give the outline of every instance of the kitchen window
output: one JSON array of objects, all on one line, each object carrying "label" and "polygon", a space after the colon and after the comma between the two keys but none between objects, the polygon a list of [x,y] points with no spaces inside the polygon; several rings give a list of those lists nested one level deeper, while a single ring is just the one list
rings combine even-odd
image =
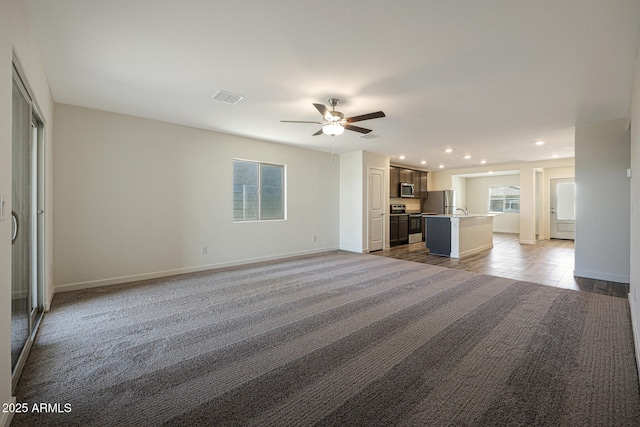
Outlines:
[{"label": "kitchen window", "polygon": [[520,186],[502,186],[498,187],[489,187],[489,204],[488,209],[490,213],[519,213],[520,201]]},{"label": "kitchen window", "polygon": [[252,221],[285,219],[285,165],[233,159],[233,199],[234,221]]}]

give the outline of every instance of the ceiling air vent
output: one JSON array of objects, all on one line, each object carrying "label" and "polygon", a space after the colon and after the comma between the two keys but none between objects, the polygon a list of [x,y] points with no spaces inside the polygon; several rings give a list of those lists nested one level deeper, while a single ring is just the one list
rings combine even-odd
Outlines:
[{"label": "ceiling air vent", "polygon": [[244,98],[243,96],[235,94],[223,90],[219,90],[211,97],[215,100],[220,101],[234,105],[236,104]]}]

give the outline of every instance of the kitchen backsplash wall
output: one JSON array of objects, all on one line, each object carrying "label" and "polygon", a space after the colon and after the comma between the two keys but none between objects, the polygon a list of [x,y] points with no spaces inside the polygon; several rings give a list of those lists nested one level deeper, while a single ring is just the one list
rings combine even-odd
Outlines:
[{"label": "kitchen backsplash wall", "polygon": [[390,204],[405,204],[406,206],[406,210],[409,211],[421,211],[421,200],[418,198],[412,199],[414,198],[390,198]]}]

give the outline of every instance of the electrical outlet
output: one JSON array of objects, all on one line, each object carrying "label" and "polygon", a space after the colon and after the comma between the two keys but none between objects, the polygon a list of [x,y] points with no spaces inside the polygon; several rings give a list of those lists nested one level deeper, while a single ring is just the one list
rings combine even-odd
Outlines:
[{"label": "electrical outlet", "polygon": [[201,250],[201,254],[204,255],[206,255],[208,252],[208,247],[206,246],[202,246]]},{"label": "electrical outlet", "polygon": [[317,241],[317,237],[315,234],[313,237],[313,241],[316,242]]},{"label": "electrical outlet", "polygon": [[0,195],[0,221],[4,221],[4,206],[5,202],[4,199],[4,195]]}]

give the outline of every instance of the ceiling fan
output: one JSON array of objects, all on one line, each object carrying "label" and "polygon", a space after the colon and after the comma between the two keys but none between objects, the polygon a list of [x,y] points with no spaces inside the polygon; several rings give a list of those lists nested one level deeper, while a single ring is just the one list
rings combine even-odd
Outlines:
[{"label": "ceiling fan", "polygon": [[323,117],[324,122],[312,121],[297,121],[281,120],[281,122],[290,123],[312,123],[324,125],[320,130],[312,135],[317,136],[323,134],[334,136],[342,134],[345,129],[365,134],[369,133],[373,130],[351,125],[351,123],[378,118],[385,117],[385,115],[382,111],[346,118],[343,113],[335,110],[335,108],[341,100],[336,98],[331,98],[327,100],[332,108],[331,112],[325,105],[316,103],[313,104]]}]

